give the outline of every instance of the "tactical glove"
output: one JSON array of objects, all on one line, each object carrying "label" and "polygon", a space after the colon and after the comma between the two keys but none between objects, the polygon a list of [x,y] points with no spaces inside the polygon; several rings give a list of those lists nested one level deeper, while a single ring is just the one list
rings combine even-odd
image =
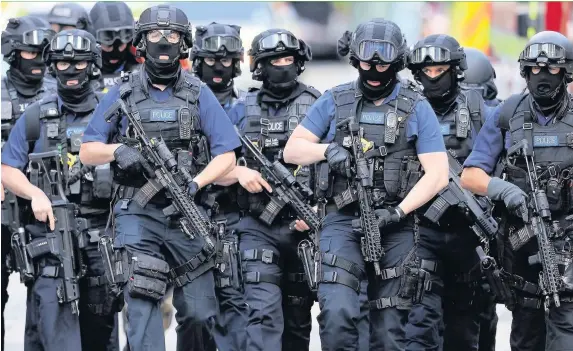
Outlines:
[{"label": "tactical glove", "polygon": [[349,167],[350,154],[345,148],[338,145],[337,143],[333,142],[327,148],[324,154],[329,165],[331,169],[338,173],[342,175],[346,175]]},{"label": "tactical glove", "polygon": [[378,209],[374,211],[378,221],[379,228],[382,228],[392,223],[397,223],[401,221],[405,216],[403,211],[397,207],[386,209]]},{"label": "tactical glove", "polygon": [[199,187],[197,183],[194,181],[193,181],[188,184],[188,186],[187,191],[190,197],[193,199],[199,190]]},{"label": "tactical glove", "polygon": [[489,182],[487,190],[487,196],[494,201],[503,201],[507,209],[512,213],[514,213],[527,221],[527,201],[528,197],[525,192],[515,185],[494,176]]},{"label": "tactical glove", "polygon": [[115,162],[116,161],[119,168],[125,171],[132,173],[138,173],[143,171],[142,163],[146,161],[139,151],[126,145],[122,145],[114,151]]}]

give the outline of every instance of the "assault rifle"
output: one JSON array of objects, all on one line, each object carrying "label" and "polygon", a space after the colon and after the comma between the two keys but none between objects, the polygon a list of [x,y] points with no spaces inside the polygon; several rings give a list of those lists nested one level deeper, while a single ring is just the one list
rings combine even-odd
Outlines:
[{"label": "assault rifle", "polygon": [[206,241],[204,249],[208,252],[214,252],[215,246],[215,227],[201,212],[197,206],[187,193],[185,187],[191,183],[193,179],[186,167],[177,167],[177,161],[162,139],[148,138],[142,126],[139,112],[132,111],[131,107],[128,107],[123,99],[129,99],[129,92],[123,94],[108,111],[115,111],[105,117],[108,123],[116,115],[120,118],[121,114],[125,114],[129,122],[129,129],[134,133],[134,138],[124,138],[126,142],[140,149],[146,161],[143,165],[148,182],[134,195],[133,200],[143,207],[158,193],[165,188],[172,199],[172,204],[163,210],[164,215],[168,217],[180,214],[179,225],[184,234],[194,240],[196,233]]},{"label": "assault rifle", "polygon": [[364,155],[362,139],[363,139],[363,130],[355,120],[354,116],[337,123],[337,127],[347,124],[353,154],[355,162],[354,173],[348,168],[347,173],[348,179],[352,179],[354,174],[355,181],[352,189],[350,195],[357,197],[361,215],[359,220],[353,221],[353,228],[361,231],[364,235],[361,239],[361,249],[365,262],[372,262],[377,276],[381,275],[380,260],[384,256],[385,252],[381,244],[381,235],[377,218],[372,207],[373,206],[372,193],[373,181],[367,160]]},{"label": "assault rifle", "polygon": [[524,218],[525,226],[529,226],[534,235],[537,239],[539,251],[535,256],[542,265],[542,270],[539,277],[539,284],[542,291],[546,297],[545,306],[549,307],[552,298],[556,307],[560,306],[559,294],[558,292],[561,287],[560,275],[555,258],[555,249],[552,242],[549,241],[548,230],[548,225],[550,228],[551,214],[547,197],[545,191],[541,189],[534,160],[534,152],[526,139],[523,139],[508,150],[507,157],[523,157],[525,161],[527,169],[529,184],[531,188],[529,207],[522,209],[522,217]]},{"label": "assault rifle", "polygon": [[270,226],[278,214],[287,204],[296,212],[297,216],[307,224],[311,231],[309,236],[311,240],[305,239],[300,242],[298,248],[298,254],[302,261],[309,286],[312,290],[316,290],[320,257],[320,252],[317,251],[318,244],[317,240],[319,231],[321,226],[321,221],[316,213],[306,200],[312,197],[313,191],[305,185],[298,182],[285,166],[278,161],[271,162],[257,147],[251,140],[241,134],[235,125],[235,129],[241,141],[260,166],[261,172],[269,183],[273,188],[273,192],[270,196],[270,201],[259,218],[268,225]]},{"label": "assault rifle", "polygon": [[[78,304],[80,295],[79,286],[79,280],[85,273],[85,268],[82,264],[81,256],[78,250],[79,246],[78,241],[80,236],[75,218],[76,206],[69,202],[65,195],[63,175],[61,167],[61,158],[60,151],[54,150],[49,152],[39,153],[33,153],[29,155],[31,172],[42,176],[45,194],[50,198],[55,219],[55,230],[46,234],[46,238],[34,240],[26,246],[26,250],[32,259],[49,252],[58,258],[60,262],[60,268],[63,272],[62,282],[57,289],[57,296],[60,303],[71,303],[72,314],[79,314]],[[45,164],[49,162],[56,167],[55,171]]]},{"label": "assault rifle", "polygon": [[462,188],[461,184],[460,175],[463,169],[454,156],[452,151],[448,149],[449,175],[449,185],[438,193],[437,197],[424,214],[424,216],[432,222],[437,224],[448,208],[457,207],[460,211],[471,223],[470,228],[476,235],[481,243],[487,244],[490,240],[494,239],[498,229],[498,224],[492,215],[493,205],[491,201],[486,197],[477,197],[466,189]]}]

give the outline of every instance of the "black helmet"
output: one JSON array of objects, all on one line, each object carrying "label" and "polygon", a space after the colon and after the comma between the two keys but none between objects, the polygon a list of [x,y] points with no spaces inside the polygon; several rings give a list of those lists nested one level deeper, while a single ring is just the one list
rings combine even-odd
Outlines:
[{"label": "black helmet", "polygon": [[240,36],[240,31],[241,27],[236,25],[220,24],[213,22],[206,26],[198,26],[196,29],[194,43],[191,52],[191,61],[198,57],[218,57],[243,58],[244,50]]},{"label": "black helmet", "polygon": [[185,13],[174,6],[168,5],[157,5],[143,11],[135,25],[135,36],[132,44],[136,47],[138,56],[144,56],[146,48],[146,40],[142,40],[147,32],[154,30],[171,30],[179,32],[183,40],[180,43],[180,59],[184,59],[188,57],[189,48],[192,47],[192,27]]},{"label": "black helmet", "polygon": [[565,76],[568,83],[573,82],[573,45],[562,33],[551,31],[543,31],[534,35],[528,42],[525,48],[521,53],[519,57],[520,69],[521,76],[525,78],[525,67],[530,66],[544,66],[549,65],[553,67],[564,67],[566,72]]},{"label": "black helmet", "polygon": [[416,43],[412,49],[408,59],[408,68],[416,75],[424,66],[446,64],[457,66],[457,73],[460,79],[463,79],[463,71],[467,70],[466,56],[464,50],[456,39],[448,35],[440,34],[433,34]]},{"label": "black helmet", "polygon": [[111,46],[117,39],[124,44],[130,43],[133,39],[134,35],[134,20],[132,12],[126,3],[118,1],[105,2],[101,1],[94,5],[90,12],[90,19],[92,26],[92,32],[99,44]]},{"label": "black helmet", "polygon": [[464,49],[466,55],[467,69],[464,73],[464,80],[460,83],[460,87],[465,90],[481,90],[484,99],[491,100],[495,98],[497,94],[497,88],[494,82],[496,75],[494,68],[486,55],[481,51],[477,49],[468,47]]},{"label": "black helmet", "polygon": [[348,47],[351,59],[351,64],[356,66],[358,61],[392,64],[397,64],[396,72],[402,70],[405,66],[408,50],[405,37],[397,24],[391,21],[376,18],[358,25],[355,31],[350,34]]},{"label": "black helmet", "polygon": [[251,48],[248,52],[250,59],[250,71],[253,72],[253,79],[258,80],[262,79],[258,65],[261,60],[266,58],[279,57],[293,55],[298,68],[296,73],[300,75],[304,70],[304,62],[312,60],[312,53],[310,47],[303,41],[295,37],[290,31],[283,29],[269,29],[255,36],[252,42]]},{"label": "black helmet", "polygon": [[15,54],[16,50],[20,50],[34,52],[42,52],[49,43],[55,34],[47,21],[38,17],[30,16],[9,19],[6,29],[1,34],[1,52],[6,62],[11,63],[16,59]]},{"label": "black helmet", "polygon": [[213,22],[206,26],[198,26],[195,33],[194,44],[191,50],[190,58],[193,63],[193,70],[197,75],[201,58],[209,57],[214,58],[233,58],[234,67],[233,79],[241,74],[240,62],[243,61],[244,49],[240,35],[241,26],[233,25],[220,24]]},{"label": "black helmet", "polygon": [[50,24],[57,24],[63,26],[71,26],[84,30],[89,30],[90,23],[88,14],[86,10],[82,5],[76,3],[68,2],[66,3],[56,4],[51,10],[48,15],[47,19]]},{"label": "black helmet", "polygon": [[85,60],[92,63],[89,67],[88,75],[95,76],[99,74],[99,70],[102,66],[102,58],[101,47],[96,41],[92,34],[87,31],[76,29],[62,31],[56,34],[44,51],[44,60],[49,67],[50,72],[53,76],[55,74],[54,61],[81,61]]}]

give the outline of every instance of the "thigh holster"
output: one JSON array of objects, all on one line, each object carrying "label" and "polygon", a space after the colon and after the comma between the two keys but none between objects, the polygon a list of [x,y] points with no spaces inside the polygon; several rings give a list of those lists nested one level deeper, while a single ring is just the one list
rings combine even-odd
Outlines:
[{"label": "thigh holster", "polygon": [[215,286],[218,288],[222,288],[231,287],[237,290],[242,290],[242,273],[240,261],[240,256],[238,250],[238,240],[236,231],[232,231],[230,234],[224,237],[218,237],[218,241],[215,265]]},{"label": "thigh holster", "polygon": [[285,275],[286,283],[287,283],[284,291],[283,292],[283,303],[288,306],[295,306],[302,307],[311,305],[314,303],[315,299],[312,292],[309,289],[307,282],[307,277],[305,273],[289,273]]},{"label": "thigh holster", "polygon": [[[280,257],[274,251],[266,249],[251,249],[242,251],[241,258],[243,262],[248,261],[261,261],[266,264],[271,264],[278,265]],[[244,270],[243,278],[245,283],[250,284],[254,284],[263,282],[281,286],[281,277],[273,274],[266,273],[262,273],[257,271],[251,272]]]},{"label": "thigh holster", "polygon": [[169,280],[177,287],[181,287],[192,282],[194,280],[215,266],[215,262],[213,258],[214,250],[204,246],[198,254],[183,264],[170,270],[169,273]]},{"label": "thigh holster", "polygon": [[153,301],[159,301],[165,294],[167,286],[167,275],[169,271],[169,264],[163,260],[147,255],[141,253],[137,253],[132,256],[130,264],[130,272],[127,284],[128,293],[131,297],[149,299]]},{"label": "thigh holster", "polygon": [[116,294],[111,293],[107,277],[104,275],[100,276],[87,276],[82,279],[86,289],[87,289],[87,296],[82,296],[81,303],[85,304],[89,311],[94,314],[104,316],[119,312],[122,310],[124,303],[124,299],[115,295]]},{"label": "thigh holster", "polygon": [[[334,284],[332,283],[341,284],[347,286],[359,293],[360,291],[360,283],[366,273],[355,263],[332,254],[322,252],[319,273],[319,283]],[[325,267],[335,267],[343,270],[343,272],[338,272],[331,270],[325,269]]]},{"label": "thigh holster", "polygon": [[387,297],[383,297],[369,302],[370,308],[375,309],[383,309],[392,307],[396,307],[400,309],[409,309],[413,305],[421,302],[426,292],[434,293],[441,296],[443,293],[443,286],[436,283],[430,278],[432,274],[440,274],[440,268],[437,262],[423,259],[415,259],[401,266],[384,269],[381,276],[383,280],[400,278],[400,287],[396,296]]}]

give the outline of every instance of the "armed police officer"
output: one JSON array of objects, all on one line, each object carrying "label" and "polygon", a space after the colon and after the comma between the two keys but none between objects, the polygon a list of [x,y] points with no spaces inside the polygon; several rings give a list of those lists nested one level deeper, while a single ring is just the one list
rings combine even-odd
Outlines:
[{"label": "armed police officer", "polygon": [[[495,70],[488,57],[479,49],[465,47],[464,51],[466,55],[467,69],[464,73],[464,80],[459,83],[461,90],[475,90],[481,93],[486,105],[490,107],[494,107],[500,104],[501,100],[497,98],[498,90],[495,81],[496,75]],[[498,320],[496,309],[495,297],[490,294],[491,301],[479,315],[481,321],[479,331],[479,351],[491,351],[495,350],[496,341],[495,343]],[[490,245],[490,252],[494,252],[497,249],[495,240]]]},{"label": "armed police officer", "polygon": [[[507,210],[503,247],[497,251],[503,252],[501,259],[504,268],[508,273],[503,281],[512,287],[515,297],[512,309],[513,319],[510,343],[513,350],[570,350],[573,338],[572,297],[570,271],[570,242],[571,186],[569,176],[571,166],[572,99],[567,92],[567,86],[573,79],[573,46],[564,35],[556,32],[544,31],[533,36],[519,56],[520,71],[527,84],[527,92],[513,95],[502,103],[484,125],[477,139],[472,152],[465,162],[462,180],[465,187],[477,194],[489,196],[493,201],[503,201]],[[544,313],[543,304],[549,310]],[[505,180],[499,177],[503,173]]]},{"label": "armed police officer", "polygon": [[[2,147],[7,140],[13,126],[29,104],[39,99],[50,90],[55,90],[55,86],[45,84],[44,79],[46,67],[42,57],[42,51],[55,33],[47,22],[41,18],[30,16],[9,19],[6,29],[1,33],[1,51],[3,58],[10,66],[1,81],[1,99],[2,103],[1,130],[1,139]],[[10,247],[10,240],[11,234],[16,232],[18,227],[23,226],[20,210],[15,196],[10,193],[7,197],[6,202],[2,204],[2,251],[1,256],[2,274],[2,328],[1,341],[3,349],[4,335],[4,326],[3,311],[8,298],[7,292],[9,271],[6,265]],[[1,194],[4,198],[4,188]]]},{"label": "armed police officer", "polygon": [[242,74],[240,65],[243,60],[244,50],[240,36],[240,26],[221,24],[214,22],[206,26],[200,26],[196,28],[195,42],[191,52],[190,58],[193,63],[193,71],[202,81],[206,83],[213,92],[227,113],[244,92],[238,90],[234,85],[234,79]]},{"label": "armed police officer", "polygon": [[[483,99],[477,91],[461,91],[459,82],[464,80],[464,74],[468,67],[464,50],[454,37],[435,33],[417,42],[412,49],[408,66],[415,78],[423,87],[423,93],[432,107],[437,116],[446,147],[461,164],[471,152],[474,140],[486,118]],[[480,331],[480,314],[490,303],[490,294],[482,289],[480,269],[475,269],[478,263],[478,257],[475,253],[475,248],[480,244],[480,240],[471,230],[467,221],[454,208],[443,213],[436,227],[446,239],[447,246],[442,247],[441,258],[444,264],[445,289],[444,294],[444,350],[478,350]]]},{"label": "armed police officer", "polygon": [[[160,5],[144,10],[135,26],[134,46],[145,61],[141,71],[129,74],[121,84],[110,89],[96,110],[84,134],[81,158],[87,164],[102,164],[113,161],[116,182],[121,185],[116,193],[119,199],[114,205],[115,233],[114,245],[130,265],[122,272],[130,277],[124,291],[129,325],[127,333],[130,347],[135,350],[165,350],[161,313],[157,303],[165,293],[167,280],[175,285],[173,304],[177,311],[176,322],[204,326],[211,332],[217,311],[213,273],[213,244],[208,234],[188,231],[190,219],[177,217],[177,213],[187,212],[195,205],[187,200],[193,198],[198,191],[232,169],[235,163],[234,149],[239,147],[240,143],[226,114],[211,91],[200,81],[181,69],[180,59],[186,59],[192,42],[191,27],[184,12],[174,6]],[[174,180],[185,174],[186,184],[163,183],[170,191],[162,190],[162,186],[157,184],[149,167],[159,167],[154,175]],[[202,218],[194,218],[194,225],[203,228],[208,222]],[[160,164],[150,155],[170,159],[164,164]],[[173,211],[165,207],[171,204],[177,207]],[[187,225],[184,232],[177,225]],[[144,176],[153,178],[147,184]],[[178,338],[183,337],[178,327]],[[143,146],[143,140],[152,140]],[[137,149],[145,147],[143,154]]]},{"label": "armed police officer", "polygon": [[75,28],[88,31],[90,23],[89,16],[85,8],[81,4],[70,2],[66,2],[57,4],[51,9],[47,17],[47,19],[55,32],[59,32],[63,30],[67,30]]},{"label": "armed police officer", "polygon": [[[311,318],[311,308],[315,300],[305,280],[302,265],[297,255],[298,243],[306,236],[300,232],[309,229],[303,221],[296,221],[294,227],[289,227],[297,218],[296,213],[288,206],[277,208],[268,205],[273,189],[260,173],[261,166],[250,152],[246,151],[239,165],[217,183],[228,185],[239,183],[241,187],[235,186],[236,193],[235,212],[244,211],[245,215],[236,226],[242,263],[244,291],[244,299],[247,305],[246,345],[242,349],[257,350],[308,350],[310,338]],[[312,58],[310,47],[285,29],[270,29],[254,37],[249,54],[251,58],[250,70],[255,80],[263,82],[261,89],[250,89],[246,96],[238,101],[228,114],[230,118],[244,136],[255,143],[267,159],[280,162],[296,176],[295,180],[307,188],[310,184],[310,167],[297,168],[284,163],[283,150],[289,136],[298,124],[305,116],[308,109],[320,95],[317,90],[298,81],[298,76],[305,70],[305,63]],[[269,195],[259,194],[264,189]]]},{"label": "armed police officer", "polygon": [[408,47],[400,29],[395,23],[381,19],[373,19],[358,26],[354,33],[346,32],[339,42],[339,54],[350,54],[351,64],[358,70],[359,78],[355,81],[335,87],[323,95],[309,110],[307,116],[289,139],[284,154],[285,161],[306,166],[326,159],[330,167],[330,191],[320,239],[320,250],[322,254],[318,292],[321,313],[318,317],[323,350],[357,350],[358,333],[356,322],[360,307],[358,291],[360,280],[368,279],[368,295],[370,302],[370,350],[421,350],[438,349],[440,344],[441,304],[441,283],[437,246],[442,245],[438,234],[420,224],[415,210],[431,199],[448,183],[448,167],[444,144],[436,116],[423,96],[411,86],[400,83],[396,74],[405,67]]},{"label": "armed police officer", "polygon": [[131,52],[131,45],[134,33],[134,20],[132,12],[128,5],[124,2],[118,1],[114,2],[96,2],[90,12],[91,31],[102,48],[102,59],[103,63],[101,76],[97,82],[96,91],[101,91],[105,92],[118,83],[121,72],[131,72],[139,66]]},{"label": "armed police officer", "polygon": [[[101,68],[101,50],[90,33],[76,29],[59,32],[44,52],[45,60],[57,82],[57,94],[47,95],[27,108],[16,124],[2,153],[2,183],[17,195],[31,201],[31,208],[38,221],[25,227],[32,241],[23,232],[19,239],[19,256],[26,265],[25,277],[34,280],[28,291],[25,348],[42,350],[105,350],[114,324],[114,313],[117,309],[109,299],[101,256],[98,251],[98,236],[102,233],[109,215],[109,202],[111,198],[111,175],[109,167],[90,168],[81,164],[78,157],[81,135],[99,100],[91,86],[90,80],[95,78],[94,72]],[[29,161],[29,180],[22,171]]]},{"label": "armed police officer", "polygon": [[464,80],[459,83],[462,90],[475,90],[480,91],[482,96],[485,101],[486,105],[494,107],[498,105],[502,101],[497,98],[498,90],[495,83],[496,73],[488,57],[480,50],[473,48],[464,48],[468,68],[464,73]]}]

